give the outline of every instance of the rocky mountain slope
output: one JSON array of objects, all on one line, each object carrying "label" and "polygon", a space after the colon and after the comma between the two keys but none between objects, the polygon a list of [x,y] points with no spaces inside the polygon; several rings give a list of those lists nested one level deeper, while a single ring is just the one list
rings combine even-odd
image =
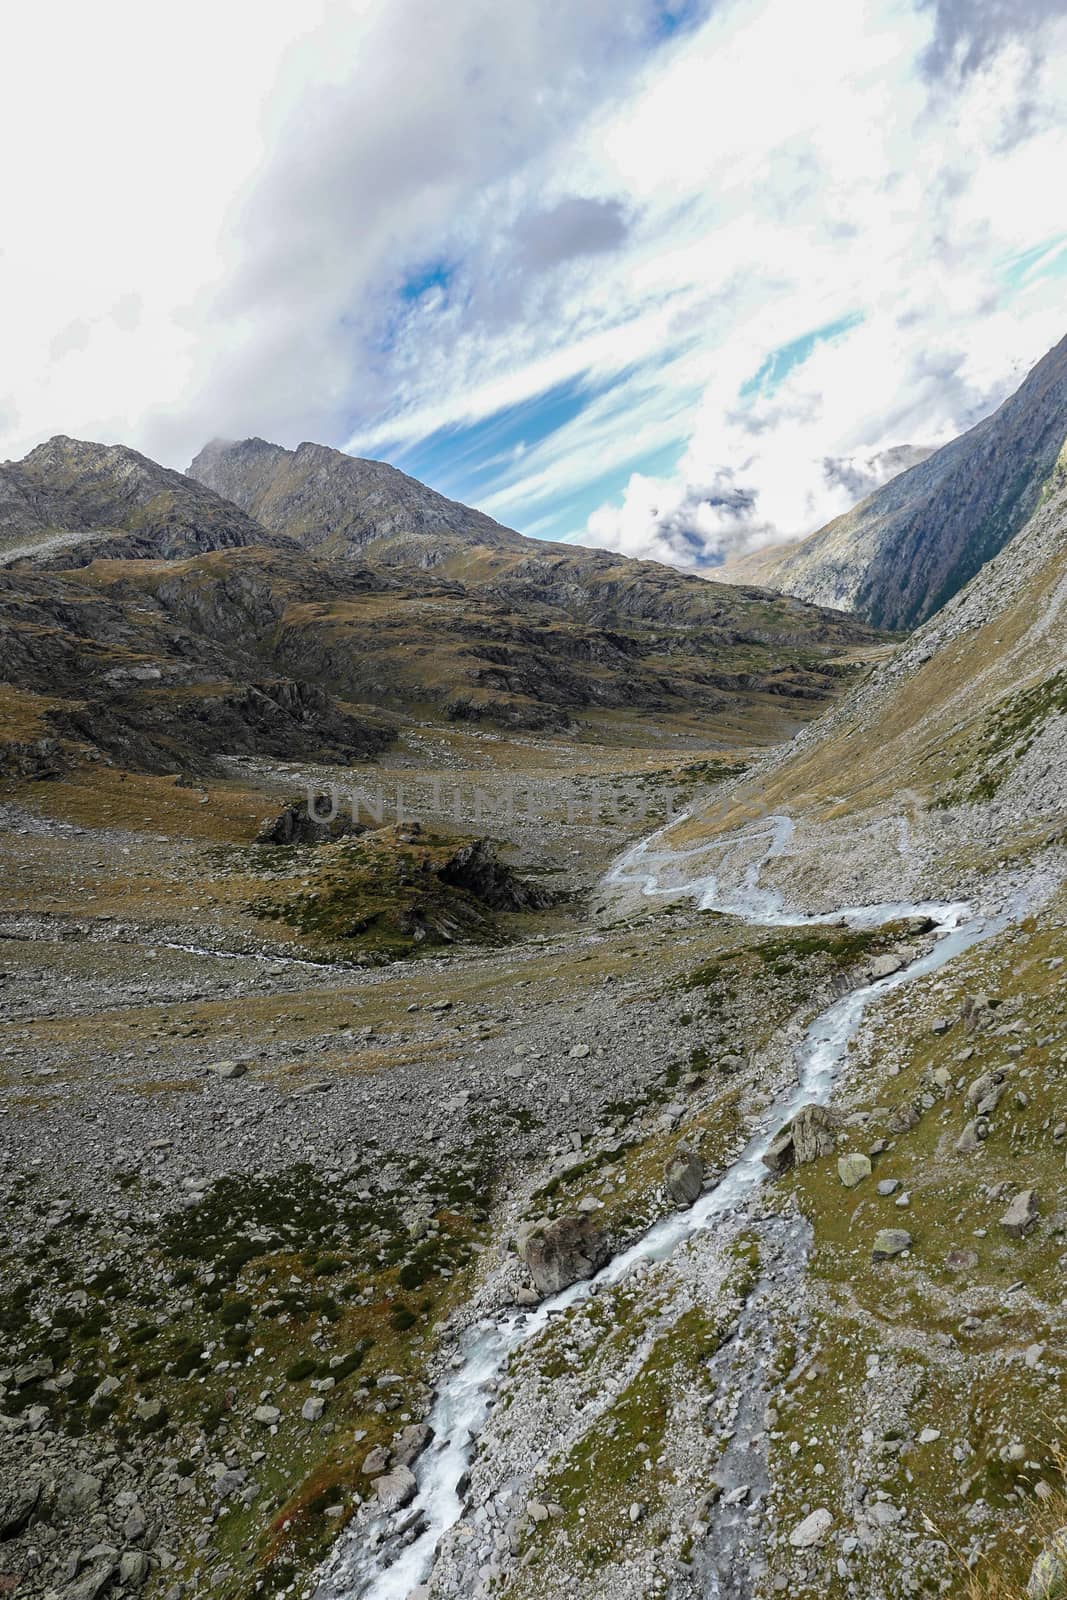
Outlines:
[{"label": "rocky mountain slope", "polygon": [[[561,552],[498,530],[516,545],[498,571],[495,547],[463,544],[460,560],[453,528],[443,531],[452,562],[400,561],[405,539],[436,541],[436,496],[394,473],[423,504],[425,521],[390,545],[387,562],[328,555],[329,537],[306,549],[287,533],[270,531],[211,490],[126,450],[57,439],[5,472],[9,548],[0,561],[0,679],[6,681],[12,737],[0,750],[0,763],[16,771],[52,771],[78,756],[59,747],[71,741],[136,771],[202,772],[221,756],[261,753],[348,762],[378,750],[399,716],[559,733],[581,729],[591,739],[631,738],[695,740],[700,719],[714,718],[727,745],[778,737],[839,692],[851,669],[838,658],[878,637],[856,621],[788,599],[705,584],[653,565]],[[408,529],[406,500],[362,504],[359,472],[353,481],[341,470],[342,499],[326,503],[323,515],[379,518]],[[468,519],[479,540],[489,520],[444,501],[445,515]]]},{"label": "rocky mountain slope", "polygon": [[213,440],[193,459],[187,475],[245,510],[266,528],[289,535],[322,555],[345,558],[355,556],[430,566],[454,546],[475,544],[495,548],[522,548],[527,541],[482,513],[452,501],[386,463],[354,457],[307,441],[292,451],[257,438],[240,441]]},{"label": "rocky mountain slope", "polygon": [[254,545],[284,544],[234,505],[205,490],[182,474],[166,469],[125,446],[105,446],[58,436],[33,450],[21,461],[0,464],[0,564],[22,556],[56,554],[68,566],[104,556],[177,558],[207,551]]},{"label": "rocky mountain slope", "polygon": [[[0,1589],[69,1600],[383,1596],[428,1600],[777,1600],[1051,1600],[1067,1566],[1050,1536],[1067,1522],[1062,1469],[1067,1410],[1065,1119],[1067,910],[1067,485],[951,603],[799,732],[787,630],[841,622],[764,598],[718,620],[589,622],[573,570],[558,572],[559,598],[508,610],[483,581],[259,546],[164,560],[94,560],[71,571],[19,561],[3,569],[4,725],[11,745],[50,727],[65,768],[0,773]],[[180,708],[219,685],[275,684],[283,666],[325,699],[287,707],[308,742],[295,769],[262,748],[253,764],[200,766]],[[456,675],[504,665],[472,650],[517,651],[582,692],[650,697],[548,733],[416,705],[430,674],[527,708],[550,701]],[[344,686],[395,706],[374,770],[393,781],[386,817],[321,824],[295,796],[297,774],[328,788],[331,754],[372,714]],[[733,681],[710,707],[704,629],[715,667],[782,675],[787,695]],[[450,1527],[423,1490],[445,1462]],[[640,604],[620,562],[613,606]],[[80,714],[82,746],[46,718]],[[120,710],[129,743],[105,749]],[[689,593],[666,582],[656,608]]]},{"label": "rocky mountain slope", "polygon": [[907,630],[931,616],[1018,533],[1051,485],[1067,468],[1067,337],[1039,362],[1018,390],[997,411],[956,440],[891,481],[841,517],[799,543],[772,547],[729,565],[721,574],[729,581],[756,583],[821,604],[855,611],[881,627]]}]

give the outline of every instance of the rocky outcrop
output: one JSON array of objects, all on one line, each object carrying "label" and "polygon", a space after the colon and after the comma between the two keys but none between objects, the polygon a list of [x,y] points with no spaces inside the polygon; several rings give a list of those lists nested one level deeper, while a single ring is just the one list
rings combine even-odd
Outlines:
[{"label": "rocky outcrop", "polygon": [[853,610],[881,627],[909,630],[933,615],[1015,536],[1038,506],[1051,481],[1062,478],[1067,467],[1067,337],[1037,364],[1020,388],[997,411],[921,463],[904,472],[842,516],[797,544],[764,550],[723,570],[728,581],[759,583],[818,604]]},{"label": "rocky outcrop", "polygon": [[443,883],[466,891],[492,910],[514,912],[538,910],[551,905],[558,897],[553,891],[520,876],[499,859],[494,845],[488,839],[479,838],[464,843],[436,874]]},{"label": "rocky outcrop", "polygon": [[551,1296],[578,1281],[591,1278],[610,1259],[610,1250],[606,1239],[588,1214],[564,1216],[556,1220],[540,1219],[524,1224],[517,1239],[519,1255],[530,1274],[535,1288],[541,1296]]},{"label": "rocky outcrop", "polygon": [[[19,461],[0,464],[0,561],[56,543],[56,560],[65,566],[79,565],[105,555],[174,559],[208,551],[245,546],[288,544],[234,505],[184,475],[161,466],[133,450],[56,436]],[[85,536],[54,541],[56,533]]]},{"label": "rocky outcrop", "polygon": [[835,1146],[835,1134],[840,1119],[830,1108],[813,1103],[802,1108],[788,1125],[774,1140],[763,1157],[763,1162],[773,1174],[777,1175],[796,1165],[804,1165],[831,1154]]}]

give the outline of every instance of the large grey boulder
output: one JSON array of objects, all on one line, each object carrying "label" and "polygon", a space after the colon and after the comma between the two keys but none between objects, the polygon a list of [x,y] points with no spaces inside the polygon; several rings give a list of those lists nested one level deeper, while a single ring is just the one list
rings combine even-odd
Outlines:
[{"label": "large grey boulder", "polygon": [[668,1163],[665,1180],[667,1191],[676,1205],[686,1207],[694,1203],[702,1191],[704,1174],[703,1163],[694,1150],[684,1144],[679,1145],[673,1157]]},{"label": "large grey boulder", "polygon": [[1038,1213],[1035,1193],[1033,1189],[1025,1189],[1017,1194],[1000,1220],[1000,1226],[1009,1237],[1022,1238],[1036,1222]]},{"label": "large grey boulder", "polygon": [[874,1261],[879,1261],[892,1258],[910,1249],[913,1242],[911,1234],[902,1229],[889,1228],[879,1230],[874,1239],[872,1252]]},{"label": "large grey boulder", "polygon": [[1056,1531],[1037,1557],[1033,1565],[1026,1590],[1026,1600],[1064,1600],[1067,1595],[1067,1525]]},{"label": "large grey boulder", "polygon": [[588,1215],[567,1215],[555,1220],[542,1218],[527,1223],[520,1229],[517,1241],[519,1255],[530,1273],[534,1286],[542,1296],[555,1294],[577,1281],[591,1278],[609,1260],[610,1252],[606,1239]]},{"label": "large grey boulder", "polygon": [[832,1153],[835,1146],[835,1133],[839,1123],[839,1117],[827,1107],[812,1102],[802,1107],[788,1125],[779,1133],[762,1158],[764,1165],[777,1176],[794,1165],[805,1165]]},{"label": "large grey boulder", "polygon": [[413,1500],[417,1491],[417,1484],[413,1473],[407,1467],[399,1466],[375,1481],[374,1487],[380,1505],[387,1511],[402,1509]]}]

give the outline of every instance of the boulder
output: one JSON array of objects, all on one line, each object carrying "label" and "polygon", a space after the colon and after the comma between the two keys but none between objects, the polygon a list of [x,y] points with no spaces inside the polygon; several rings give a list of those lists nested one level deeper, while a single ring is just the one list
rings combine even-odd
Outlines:
[{"label": "boulder", "polygon": [[591,1278],[609,1260],[610,1252],[606,1238],[588,1215],[567,1215],[555,1220],[542,1218],[525,1224],[520,1231],[517,1242],[520,1257],[530,1273],[534,1286],[542,1296],[554,1295],[577,1281]]},{"label": "boulder", "polygon": [[801,1108],[784,1130],[777,1136],[763,1158],[764,1165],[777,1175],[793,1165],[805,1165],[831,1154],[835,1146],[835,1133],[840,1121],[839,1116],[827,1107],[814,1103],[809,1103]]},{"label": "boulder", "polygon": [[827,1107],[812,1102],[801,1108],[793,1120],[791,1125],[796,1165],[806,1165],[832,1153],[834,1146],[834,1136],[839,1123],[838,1115]]},{"label": "boulder", "polygon": [[391,1459],[391,1452],[384,1446],[377,1446],[369,1451],[363,1462],[361,1470],[365,1476],[375,1476],[386,1471]]},{"label": "boulder", "polygon": [[889,1228],[879,1230],[874,1239],[872,1252],[874,1261],[879,1261],[892,1258],[911,1248],[913,1242],[912,1235],[903,1229]]},{"label": "boulder", "polygon": [[840,1180],[845,1187],[850,1189],[855,1187],[872,1173],[872,1164],[869,1157],[861,1153],[850,1153],[840,1157],[838,1161],[838,1172]]},{"label": "boulder", "polygon": [[60,1517],[77,1517],[93,1509],[99,1501],[102,1493],[102,1480],[93,1475],[76,1470],[69,1474],[60,1487],[56,1502],[56,1511]]},{"label": "boulder", "polygon": [[408,1467],[434,1439],[434,1429],[425,1423],[416,1423],[404,1428],[394,1444],[394,1458],[397,1465]]},{"label": "boulder", "polygon": [[696,1152],[686,1145],[679,1145],[674,1157],[668,1163],[665,1180],[668,1193],[678,1207],[688,1207],[694,1203],[702,1191],[704,1172],[703,1164]]},{"label": "boulder", "polygon": [[14,1538],[26,1527],[37,1505],[41,1491],[40,1480],[28,1478],[23,1482],[10,1484],[0,1490],[0,1542]]},{"label": "boulder", "polygon": [[1025,1189],[1017,1194],[1000,1220],[1000,1226],[1009,1237],[1022,1238],[1036,1222],[1038,1211],[1034,1189]]},{"label": "boulder", "polygon": [[1026,1600],[1067,1600],[1067,1525],[1055,1532],[1036,1558],[1031,1571],[1026,1590]]},{"label": "boulder", "polygon": [[892,975],[901,970],[904,964],[903,960],[898,956],[888,952],[877,957],[870,963],[869,972],[871,980],[876,981]]},{"label": "boulder", "polygon": [[832,1526],[832,1515],[826,1508],[817,1508],[789,1533],[789,1544],[796,1549],[806,1549],[814,1547],[822,1542]]},{"label": "boulder", "polygon": [[399,1466],[388,1473],[377,1478],[374,1487],[380,1506],[386,1511],[395,1511],[407,1506],[414,1498],[417,1491],[417,1484],[413,1473],[407,1467]]}]

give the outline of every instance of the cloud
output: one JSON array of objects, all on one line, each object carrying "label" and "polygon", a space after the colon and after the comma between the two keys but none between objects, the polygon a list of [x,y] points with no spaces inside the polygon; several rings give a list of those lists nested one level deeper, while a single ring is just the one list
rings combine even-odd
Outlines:
[{"label": "cloud", "polygon": [[1060,6],[935,0],[824,0],[814,49],[810,13],[790,0],[593,0],[567,8],[546,1],[308,0],[297,15],[286,0],[189,1],[180,12],[109,0],[91,9],[49,0],[21,11],[0,64],[0,133],[9,152],[0,274],[6,338],[0,384],[0,454],[19,454],[53,431],[125,441],[179,466],[211,435],[310,438],[392,458],[515,525],[704,567],[753,544],[809,532],[874,482],[895,446],[939,444],[998,402],[1061,333],[1067,226],[1060,176],[1067,162],[1067,31]]},{"label": "cloud", "polygon": [[934,35],[922,61],[925,70],[936,76],[948,74],[965,75],[981,68],[1009,41],[1022,40],[1035,50],[1042,24],[1067,15],[1066,0],[925,0],[934,18]]},{"label": "cloud", "polygon": [[618,249],[626,241],[628,225],[623,204],[618,199],[599,199],[570,194],[546,209],[529,213],[519,218],[514,229],[516,256],[525,268],[541,272],[563,261]]}]

